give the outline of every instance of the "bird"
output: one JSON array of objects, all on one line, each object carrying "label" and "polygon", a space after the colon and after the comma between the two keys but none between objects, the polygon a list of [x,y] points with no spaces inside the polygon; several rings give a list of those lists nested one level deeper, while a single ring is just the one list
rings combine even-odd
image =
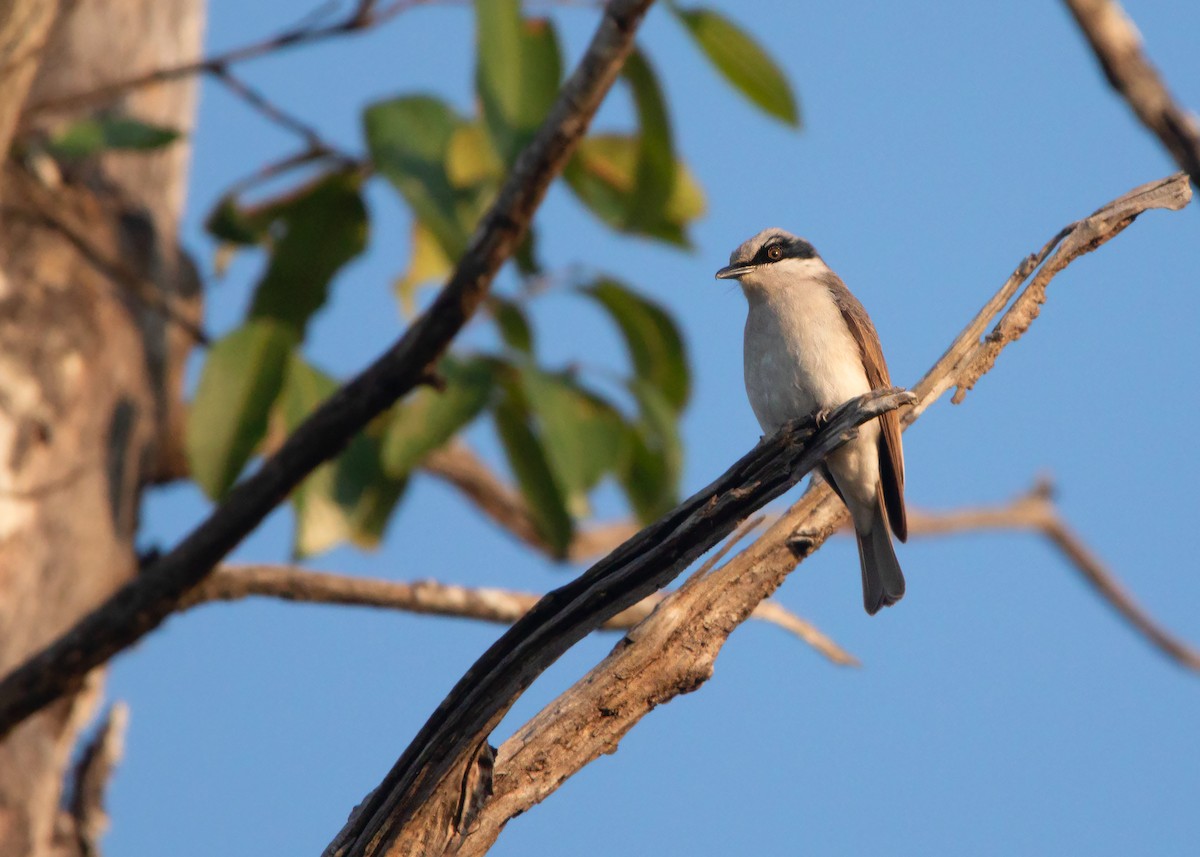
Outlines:
[{"label": "bird", "polygon": [[[870,390],[891,385],[879,337],[865,309],[808,241],[779,228],[765,229],[739,245],[730,255],[729,265],[715,272],[716,279],[737,279],[749,306],[744,333],[744,381],[750,405],[765,435],[771,435],[790,420],[812,416],[821,422],[833,408]],[[856,437],[828,456],[818,471],[847,507],[852,518],[860,560],[865,611],[870,615],[901,600],[906,582],[892,545],[892,533],[903,543],[908,538],[904,496],[904,466],[898,413],[891,411],[861,426]]]}]

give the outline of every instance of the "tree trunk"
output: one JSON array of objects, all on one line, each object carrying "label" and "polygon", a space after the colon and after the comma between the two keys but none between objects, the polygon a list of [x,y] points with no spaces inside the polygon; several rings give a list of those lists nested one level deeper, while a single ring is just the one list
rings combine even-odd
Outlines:
[{"label": "tree trunk", "polygon": [[[21,143],[99,110],[112,110],[187,132],[194,112],[194,83],[167,83],[65,111],[30,111],[30,107],[136,73],[194,58],[200,49],[203,15],[202,0],[12,1],[0,16],[0,146],[25,153],[6,160],[0,178],[0,673],[8,671],[57,636],[136,573],[135,534],[142,487],[177,470],[181,441],[180,388],[184,362],[193,339],[178,319],[198,320],[200,294],[195,272],[175,241],[186,186],[187,148],[183,141],[152,153],[114,154],[61,168]],[[72,748],[100,695],[98,675],[77,692],[21,725],[0,747],[0,855],[72,854],[90,850],[63,804],[63,786]]]}]

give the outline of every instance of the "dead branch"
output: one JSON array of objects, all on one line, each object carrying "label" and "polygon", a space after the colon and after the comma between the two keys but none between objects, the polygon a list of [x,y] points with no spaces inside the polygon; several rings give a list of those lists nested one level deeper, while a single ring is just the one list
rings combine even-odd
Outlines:
[{"label": "dead branch", "polygon": [[1142,41],[1136,27],[1116,0],[1064,0],[1091,46],[1109,83],[1127,102],[1141,122],[1158,137],[1179,166],[1189,174],[1193,183],[1200,187],[1200,130],[1194,117],[1174,99],[1156,70],[1142,50]]},{"label": "dead branch", "polygon": [[[715,659],[728,636],[760,602],[774,592],[796,565],[820,546],[843,522],[846,510],[823,483],[812,488],[750,547],[708,576],[693,579],[670,596],[650,617],[626,636],[605,659],[499,747],[494,769],[493,797],[478,811],[472,831],[452,841],[451,847],[458,855],[479,855],[486,852],[508,820],[544,799],[571,775],[601,754],[614,752],[623,736],[652,708],[695,689],[710,677]],[[1037,314],[1048,280],[1071,260],[1117,235],[1139,214],[1151,208],[1180,209],[1191,199],[1186,177],[1176,176],[1135,189],[1087,218],[1064,229],[1038,253],[1023,261],[1014,275],[965,329],[915,389],[919,401],[904,415],[909,425],[946,391],[955,386],[967,387],[993,366],[998,350],[1020,335]],[[451,796],[440,788],[408,825],[404,836],[419,836],[423,828],[433,826]],[[1013,303],[986,340],[979,337],[1013,299]],[[1046,272],[1013,297],[1040,264]]]},{"label": "dead branch", "polygon": [[1114,574],[1064,521],[1053,500],[1052,486],[1044,480],[1008,504],[937,513],[910,510],[910,532],[922,536],[940,536],[948,534],[989,530],[1028,531],[1041,534],[1062,553],[1067,562],[1087,580],[1104,600],[1154,646],[1185,668],[1200,671],[1200,652],[1161,627],[1132,597]]},{"label": "dead branch", "polygon": [[54,110],[61,110],[102,103],[131,90],[206,73],[216,74],[234,64],[296,47],[350,34],[364,32],[385,23],[405,11],[433,0],[396,0],[380,8],[378,3],[370,0],[357,4],[344,19],[323,25],[306,21],[273,37],[251,43],[204,59],[179,64],[128,77],[93,89],[47,100],[29,105],[23,113],[28,117]]},{"label": "dead branch", "polygon": [[22,720],[60,696],[79,687],[84,675],[158,626],[193,587],[318,465],[334,456],[375,417],[416,386],[484,299],[497,272],[519,245],[546,190],[567,162],[633,46],[633,35],[652,0],[613,0],[605,9],[595,36],[534,139],[523,150],[447,283],[430,308],[383,355],[319,406],[254,474],[242,480],[206,519],[170,551],[53,643],[20,666],[0,683],[0,738]]},{"label": "dead branch", "polygon": [[[223,564],[207,579],[188,594],[178,607],[180,612],[214,601],[236,601],[252,597],[267,597],[302,603],[360,606],[398,610],[420,614],[464,618],[510,625],[530,610],[542,596],[535,593],[483,587],[468,587],[427,580],[410,583],[363,578],[317,571],[287,564]],[[751,617],[776,625],[797,636],[835,664],[857,666],[858,660],[805,620],[775,602],[763,602]],[[647,617],[665,596],[655,593],[604,622],[599,630],[628,630]]]},{"label": "dead branch", "polygon": [[[852,428],[913,398],[909,394],[893,390],[873,393],[845,404],[818,430],[811,420],[797,422],[762,441],[709,486],[692,496],[573,581],[545,596],[485,653],[451,691],[377,789],[359,807],[325,853],[333,857],[402,853],[440,853],[454,827],[450,822],[462,815],[460,786],[486,738],[518,696],[567,649],[608,619],[666,584],[758,508],[783,493],[856,432]],[[416,819],[405,840],[394,841],[407,821],[415,811],[435,813],[433,818]],[[658,615],[674,601],[668,598],[652,615]]]},{"label": "dead branch", "polygon": [[327,157],[336,158],[341,165],[349,168],[358,167],[358,159],[342,151],[322,137],[315,127],[285,110],[231,71],[227,66],[215,66],[211,73],[232,93],[270,122],[300,137],[306,144],[310,158]]},{"label": "dead branch", "polygon": [[[1075,259],[1097,248],[1119,234],[1142,213],[1151,209],[1181,210],[1191,200],[1191,191],[1184,174],[1176,174],[1167,178],[1145,184],[1112,201],[1084,219],[1068,225],[1036,252],[1025,258],[1001,288],[959,335],[939,360],[913,389],[919,403],[901,417],[908,426],[949,388],[958,387],[952,401],[958,405],[979,379],[991,369],[999,353],[1004,347],[1020,338],[1040,313],[1049,281]],[[989,334],[983,338],[983,331],[1011,300],[1012,304],[1000,317]],[[1014,302],[1013,297],[1027,280],[1028,284]]]}]

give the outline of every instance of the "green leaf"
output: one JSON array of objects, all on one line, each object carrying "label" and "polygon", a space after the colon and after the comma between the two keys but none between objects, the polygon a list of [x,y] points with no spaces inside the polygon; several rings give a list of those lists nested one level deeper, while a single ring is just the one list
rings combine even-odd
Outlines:
[{"label": "green leaf", "polygon": [[249,315],[253,318],[270,318],[292,327],[302,341],[309,318],[326,303],[330,282],[340,268],[365,250],[368,229],[367,212],[360,196],[358,178],[345,174],[334,174],[310,186],[305,193],[278,210],[277,216],[282,233],[273,246],[269,265],[256,289]]},{"label": "green leaf", "polygon": [[436,238],[448,258],[456,261],[465,249],[471,221],[462,208],[469,201],[454,187],[446,171],[446,158],[452,139],[462,123],[449,106],[437,99],[425,96],[405,96],[373,105],[364,112],[365,133],[372,158],[379,171],[394,185],[411,207],[415,215]]},{"label": "green leaf", "polygon": [[638,117],[640,131],[633,192],[629,202],[629,227],[635,230],[652,230],[656,225],[666,221],[666,207],[675,185],[678,168],[673,151],[672,137],[665,100],[659,83],[650,64],[639,50],[635,49],[627,59],[622,74],[630,84]]},{"label": "green leaf", "polygon": [[502,180],[505,172],[505,166],[492,144],[485,129],[477,123],[463,124],[453,133],[445,158],[445,169],[450,182],[456,187],[462,189],[470,188],[483,184],[495,184]]},{"label": "green leaf", "polygon": [[163,147],[178,139],[180,135],[176,130],[143,122],[132,118],[120,116],[104,116],[78,120],[48,141],[47,148],[53,156],[68,160],[78,160],[104,151],[117,150],[151,150]]},{"label": "green leaf", "polygon": [[260,212],[250,210],[240,205],[234,196],[224,195],[217,203],[206,219],[205,228],[213,237],[225,242],[242,245],[253,245],[261,243],[266,237],[270,219],[262,216]]},{"label": "green leaf", "polygon": [[568,374],[551,374],[531,365],[522,365],[517,371],[529,409],[536,418],[539,437],[544,447],[548,464],[573,516],[581,519],[589,514],[588,494],[604,475],[615,467],[623,447],[625,428],[616,411],[599,397],[582,388]]},{"label": "green leaf", "polygon": [[619,468],[619,481],[640,521],[648,524],[677,505],[678,486],[683,464],[682,443],[679,436],[676,414],[654,386],[635,380],[628,385],[638,401],[640,414],[638,421],[629,429],[628,451]]},{"label": "green leaf", "polygon": [[396,479],[407,476],[429,453],[441,446],[478,415],[491,399],[493,388],[492,370],[485,361],[478,359],[463,360],[447,355],[440,363],[438,368],[447,385],[441,392],[424,386],[393,411],[383,438],[382,460],[385,470]]},{"label": "green leaf", "polygon": [[619,328],[627,346],[636,376],[656,389],[670,408],[677,413],[685,407],[690,395],[690,377],[688,357],[682,337],[675,323],[663,307],[641,296],[614,279],[606,278],[580,290],[602,305]]},{"label": "green leaf", "polygon": [[[366,431],[357,435],[337,458],[318,467],[291,495],[296,521],[293,552],[299,558],[327,550],[347,540],[367,549],[377,546],[406,484],[405,480],[392,478],[381,465],[379,427],[373,423]],[[293,354],[282,399],[283,418],[289,430],[293,430],[323,401],[337,389],[337,381],[308,363],[299,354]]]},{"label": "green leaf", "polygon": [[433,235],[420,221],[414,220],[411,227],[411,238],[408,270],[394,281],[394,292],[401,305],[401,310],[405,316],[410,317],[416,314],[416,294],[419,287],[428,283],[445,279],[452,270],[453,265]]},{"label": "green leaf", "polygon": [[187,429],[187,452],[192,475],[209,497],[219,500],[233,484],[266,432],[270,410],[281,388],[289,354],[295,342],[294,332],[267,319],[248,322],[214,343],[207,356],[196,393],[189,410]]},{"label": "green leaf", "polygon": [[531,355],[534,347],[533,332],[525,312],[517,303],[492,294],[489,298],[489,307],[502,339],[509,348]]},{"label": "green leaf", "polygon": [[604,222],[619,230],[644,235],[681,246],[688,245],[683,227],[703,213],[705,206],[703,193],[695,179],[681,162],[677,164],[673,189],[664,206],[662,219],[657,223],[635,225],[630,214],[636,189],[636,173],[641,144],[636,138],[620,135],[598,135],[583,139],[564,173],[568,186],[585,205]]},{"label": "green leaf", "polygon": [[550,468],[545,448],[533,430],[529,413],[518,395],[510,395],[501,400],[493,410],[494,422],[510,466],[529,508],[535,527],[557,557],[564,558],[573,536],[573,521],[567,509],[563,494]]},{"label": "green leaf", "polygon": [[475,0],[478,52],[476,86],[487,127],[497,150],[505,162],[511,164],[541,124],[555,100],[562,72],[562,61],[556,32],[552,23],[545,19],[522,20],[519,0]]},{"label": "green leaf", "polygon": [[793,91],[785,75],[778,66],[749,34],[715,11],[706,8],[684,9],[672,6],[676,15],[685,26],[698,46],[722,75],[749,100],[767,113],[793,126],[800,126],[799,112]]}]

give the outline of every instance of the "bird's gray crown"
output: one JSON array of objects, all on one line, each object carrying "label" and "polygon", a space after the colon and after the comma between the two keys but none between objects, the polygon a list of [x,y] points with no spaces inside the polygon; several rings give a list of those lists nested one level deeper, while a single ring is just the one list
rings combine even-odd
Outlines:
[{"label": "bird's gray crown", "polygon": [[[742,266],[767,264],[789,258],[798,259],[807,259],[818,258],[818,254],[809,242],[777,227],[772,227],[762,231],[744,242],[730,254],[730,266]],[[776,252],[773,248],[780,248]]]}]

